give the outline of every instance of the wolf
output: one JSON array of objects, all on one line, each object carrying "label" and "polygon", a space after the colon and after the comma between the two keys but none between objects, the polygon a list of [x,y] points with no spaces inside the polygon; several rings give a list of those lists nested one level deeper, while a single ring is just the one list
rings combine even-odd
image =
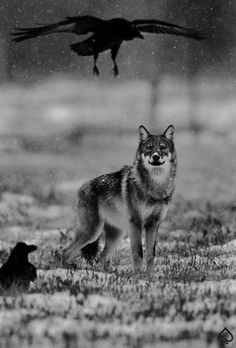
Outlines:
[{"label": "wolf", "polygon": [[175,188],[175,181],[177,165],[177,157],[174,142],[174,125],[169,125],[162,135],[152,135],[142,124],[139,128],[139,142],[133,166],[124,166],[121,170],[96,177],[82,185],[78,192],[76,208],[75,235],[74,241],[65,250],[66,261],[71,261],[80,250],[87,261],[95,258],[99,250],[98,246],[99,238],[104,230],[105,236],[105,245],[100,257],[105,265],[111,258],[125,232],[129,230],[133,268],[135,274],[141,274],[143,257],[142,238],[142,229],[145,233],[145,245],[146,271],[149,276],[154,276],[154,266],[155,248],[158,228],[165,217]]}]

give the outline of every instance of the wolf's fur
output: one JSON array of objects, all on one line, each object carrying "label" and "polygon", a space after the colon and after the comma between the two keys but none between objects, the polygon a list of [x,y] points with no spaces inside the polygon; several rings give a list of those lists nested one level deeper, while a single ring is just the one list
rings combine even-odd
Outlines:
[{"label": "wolf's fur", "polygon": [[67,260],[72,260],[81,249],[86,258],[95,257],[98,247],[98,239],[102,232],[105,231],[105,246],[101,256],[105,260],[112,255],[125,231],[130,230],[131,249],[134,269],[136,273],[141,270],[143,254],[141,236],[143,228],[145,230],[146,258],[147,272],[152,274],[157,230],[161,222],[165,218],[174,189],[177,161],[173,138],[174,132],[174,127],[170,125],[162,135],[151,135],[144,126],[139,126],[139,143],[134,164],[130,166],[126,166],[116,172],[102,175],[86,183],[79,189],[78,193],[75,241],[66,249],[65,253]]}]

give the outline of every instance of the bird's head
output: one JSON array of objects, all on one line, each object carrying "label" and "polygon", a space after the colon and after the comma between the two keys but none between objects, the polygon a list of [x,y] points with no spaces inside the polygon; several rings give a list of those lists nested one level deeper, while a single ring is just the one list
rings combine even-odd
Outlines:
[{"label": "bird's head", "polygon": [[137,38],[144,39],[144,37],[136,27],[135,29],[135,37]]},{"label": "bird's head", "polygon": [[14,248],[13,249],[11,253],[11,255],[26,255],[26,256],[30,253],[36,250],[37,250],[37,246],[33,245],[34,244],[30,245],[25,244],[27,243],[22,242],[18,242]]},{"label": "bird's head", "polygon": [[135,26],[132,22],[132,28],[133,36],[136,38],[144,39],[144,37],[141,33],[137,28],[136,25]]}]

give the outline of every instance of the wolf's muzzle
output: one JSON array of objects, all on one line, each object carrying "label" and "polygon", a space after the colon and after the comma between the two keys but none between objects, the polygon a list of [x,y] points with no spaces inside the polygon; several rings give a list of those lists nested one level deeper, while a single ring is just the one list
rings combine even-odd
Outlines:
[{"label": "wolf's muzzle", "polygon": [[149,164],[153,165],[154,166],[159,166],[164,164],[165,162],[166,161],[161,161],[161,157],[157,154],[159,153],[154,153],[151,157],[151,161],[150,159]]}]

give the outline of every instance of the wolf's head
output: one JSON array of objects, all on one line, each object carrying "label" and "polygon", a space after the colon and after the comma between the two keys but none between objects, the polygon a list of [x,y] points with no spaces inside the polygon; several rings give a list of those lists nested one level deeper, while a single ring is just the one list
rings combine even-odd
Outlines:
[{"label": "wolf's head", "polygon": [[174,143],[174,127],[171,125],[167,127],[163,134],[159,135],[152,135],[142,124],[139,128],[139,145],[137,153],[137,158],[143,165],[147,170],[153,170],[156,172],[165,172],[171,168],[171,164],[174,164],[176,159],[176,155]]}]

